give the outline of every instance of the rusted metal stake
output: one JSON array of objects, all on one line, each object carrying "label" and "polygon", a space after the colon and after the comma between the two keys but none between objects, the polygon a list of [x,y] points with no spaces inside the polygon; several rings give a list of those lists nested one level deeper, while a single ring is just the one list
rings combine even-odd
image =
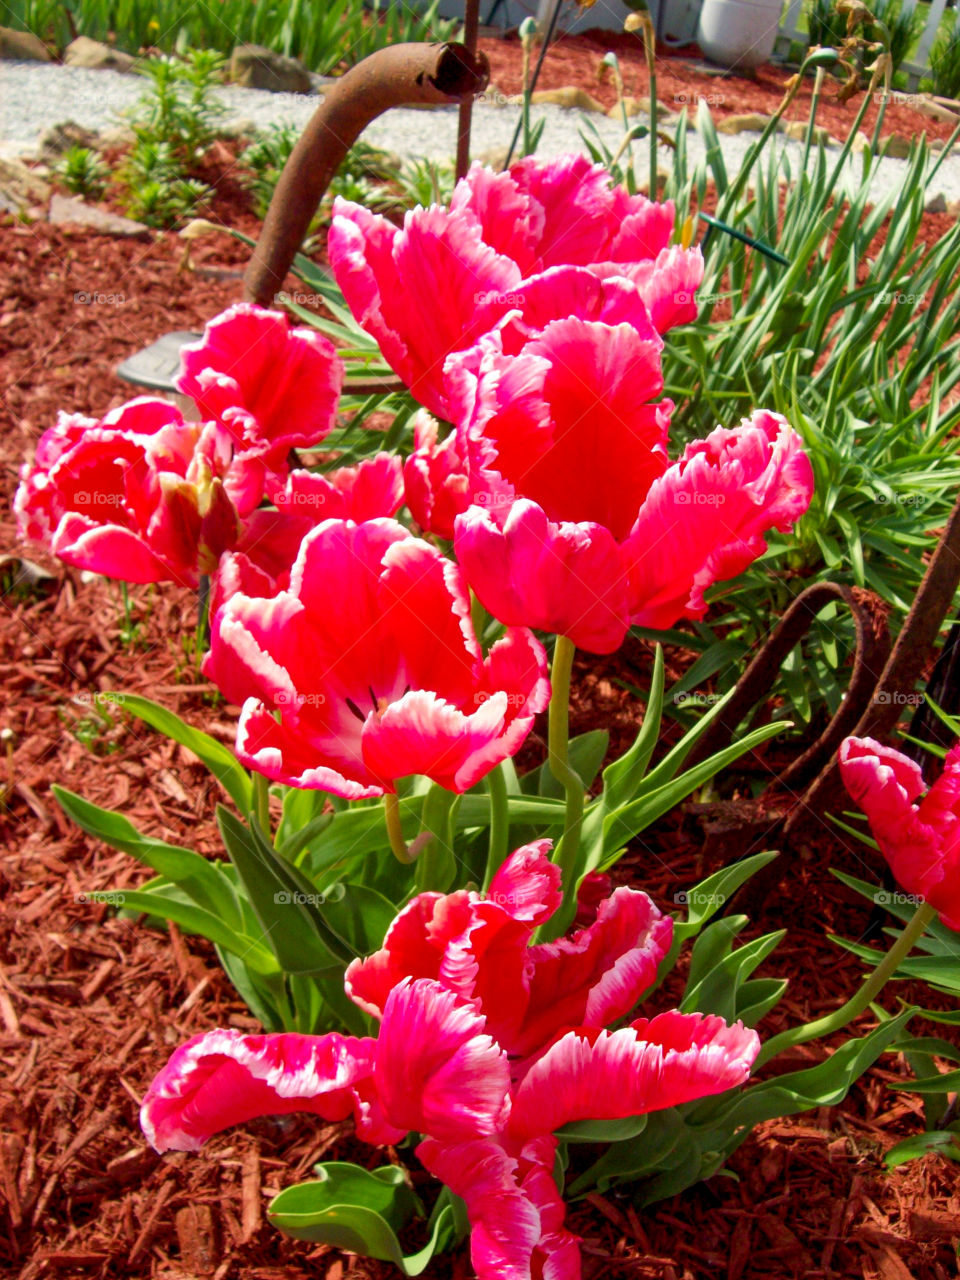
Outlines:
[{"label": "rusted metal stake", "polygon": [[392,107],[413,104],[447,104],[469,100],[486,86],[489,69],[486,58],[461,44],[406,43],[386,47],[367,57],[329,88],[286,164],[271,201],[261,235],[244,277],[244,297],[267,307],[272,304],[303,241],[312,218],[332,178],[353,143],[371,121]]},{"label": "rusted metal stake", "polygon": [[[960,501],[959,497],[929,564],[911,608],[880,676],[869,705],[852,731],[857,736],[885,737],[895,729],[933,651],[939,632],[954,601],[960,581]],[[842,806],[844,792],[835,755],[811,785],[787,820],[784,833],[787,840],[801,840],[823,823],[823,814]]]},{"label": "rusted metal stake", "polygon": [[[470,161],[470,147],[473,101],[473,93],[461,98],[459,113],[456,164],[455,176],[458,181],[466,175]],[[479,21],[479,0],[466,0],[464,23],[462,38],[463,45],[471,56],[476,56]]]}]

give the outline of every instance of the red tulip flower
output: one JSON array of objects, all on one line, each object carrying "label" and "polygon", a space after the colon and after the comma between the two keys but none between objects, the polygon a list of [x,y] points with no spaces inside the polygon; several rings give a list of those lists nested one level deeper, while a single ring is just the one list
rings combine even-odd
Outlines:
[{"label": "red tulip flower", "polygon": [[732,431],[719,430],[689,446],[672,467],[665,452],[672,403],[662,399],[661,340],[650,323],[616,324],[573,317],[551,323],[511,354],[505,350],[503,329],[487,334],[472,350],[449,358],[447,380],[463,453],[468,457],[470,506],[456,518],[455,554],[481,602],[501,622],[549,630],[594,653],[613,652],[632,623],[662,629],[705,613],[704,591],[715,582],[738,574],[766,549],[765,531],[789,529],[810,503],[813,471],[796,435],[781,416],[761,411]]},{"label": "red tulip flower", "polygon": [[394,792],[399,778],[422,773],[453,792],[464,792],[520,747],[550,695],[544,650],[527,630],[510,628],[484,659],[470,623],[469,598],[460,568],[392,520],[378,519],[359,524],[342,520],[325,520],[303,538],[287,589],[266,600],[238,592],[228,597],[213,619],[210,651],[204,669],[230,700],[243,706],[237,741],[238,758],[266,776],[289,785],[327,790],[350,799]]},{"label": "red tulip flower", "polygon": [[33,463],[25,465],[14,505],[22,537],[44,544],[67,564],[128,582],[143,583],[169,581],[195,587],[200,574],[212,572],[222,552],[236,544],[241,527],[235,498],[242,503],[244,485],[231,470],[230,450],[213,424],[186,423],[172,403],[143,396],[109,413],[100,420],[65,414],[40,440]]},{"label": "red tulip flower", "polygon": [[[611,185],[608,172],[580,155],[568,155],[546,163],[527,157],[499,175],[477,163],[455,189],[449,208],[416,209],[406,215],[402,229],[356,204],[337,199],[328,241],[331,266],[351,311],[419,401],[437,416],[451,420],[443,369],[449,354],[467,349],[508,314],[537,306],[539,326],[573,313],[555,277],[574,267],[598,278],[617,276],[661,331],[696,316],[695,292],[704,270],[699,250],[668,246],[674,223],[673,203],[658,204]],[[530,298],[544,272],[554,281],[535,304]]]},{"label": "red tulip flower", "polygon": [[183,348],[177,390],[195,401],[203,417],[215,420],[229,437],[239,459],[259,460],[270,469],[284,472],[289,449],[318,444],[332,430],[343,379],[343,366],[330,340],[313,328],[290,328],[285,314],[242,302],[223,312],[207,324],[202,339]]},{"label": "red tulip flower", "polygon": [[195,1150],[215,1132],[258,1116],[300,1110],[338,1121],[353,1113],[359,1137],[376,1144],[395,1143],[410,1130],[422,1135],[416,1152],[423,1164],[465,1200],[472,1229],[471,1256],[480,1280],[543,1276],[574,1280],[580,1275],[578,1240],[564,1225],[565,1207],[553,1177],[558,1129],[575,1120],[628,1118],[723,1092],[744,1082],[760,1046],[756,1032],[715,1016],[671,1011],[609,1031],[608,1025],[625,1018],[652,982],[671,941],[672,925],[643,893],[622,887],[602,902],[591,925],[546,945],[532,945],[532,934],[559,906],[559,869],[547,859],[547,841],[516,850],[496,874],[488,893],[420,894],[397,918],[377,954],[349,966],[346,991],[380,1022],[378,1039],[288,1034],[251,1036],[223,1029],[198,1036],[177,1050],[149,1088],[141,1112],[142,1127],[157,1150]]},{"label": "red tulip flower", "polygon": [[960,743],[948,752],[941,776],[928,788],[918,765],[900,752],[868,738],[847,737],[840,749],[840,772],[847,790],[866,815],[872,832],[898,883],[907,891],[935,907],[947,927],[960,931]]}]

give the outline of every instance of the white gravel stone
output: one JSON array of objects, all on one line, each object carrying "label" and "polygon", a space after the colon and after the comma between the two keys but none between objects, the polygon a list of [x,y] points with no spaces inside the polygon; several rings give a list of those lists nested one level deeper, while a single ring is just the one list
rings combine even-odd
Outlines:
[{"label": "white gravel stone", "polygon": [[[31,62],[5,62],[0,83],[0,155],[34,150],[46,128],[69,119],[98,132],[118,125],[147,86],[138,76]],[[367,141],[402,156],[421,156],[435,160],[451,159],[456,147],[457,109],[451,107],[432,110],[397,109],[373,122],[363,136]],[[274,122],[304,126],[317,106],[317,97],[260,91],[227,86],[217,92],[228,109],[227,121],[245,119],[262,128]],[[534,119],[547,119],[538,154],[548,157],[573,150],[585,150],[580,132],[588,118],[612,151],[618,148],[623,132],[617,120],[544,105],[534,109]],[[475,154],[509,145],[520,109],[476,105],[471,145]],[[907,167],[904,161],[888,159],[876,164],[871,183],[873,199],[903,186]],[[938,171],[934,187],[948,201],[960,200],[960,158],[950,154]],[[755,134],[720,136],[724,158],[729,174],[736,174]],[[688,161],[692,166],[704,153],[698,133],[688,132]],[[778,139],[789,155],[793,174],[798,171],[802,144]],[[644,173],[646,142],[635,143],[641,178]],[[862,159],[858,156],[849,161],[846,176],[858,174]],[[668,169],[672,152],[661,146],[659,164]]]}]

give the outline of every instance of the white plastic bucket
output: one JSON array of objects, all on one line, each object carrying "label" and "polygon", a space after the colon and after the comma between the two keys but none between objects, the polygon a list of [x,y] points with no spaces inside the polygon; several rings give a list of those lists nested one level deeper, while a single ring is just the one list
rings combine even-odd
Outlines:
[{"label": "white plastic bucket", "polygon": [[768,61],[775,45],[782,7],[781,0],[703,0],[699,21],[697,42],[708,59],[732,70],[748,70]]}]

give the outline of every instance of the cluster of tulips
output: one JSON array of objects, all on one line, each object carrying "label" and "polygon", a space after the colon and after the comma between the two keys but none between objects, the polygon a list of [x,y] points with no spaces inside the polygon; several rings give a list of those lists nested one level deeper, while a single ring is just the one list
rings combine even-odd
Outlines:
[{"label": "cluster of tulips", "polygon": [[[290,327],[284,315],[243,303],[225,311],[183,355],[178,389],[196,405],[200,421],[188,423],[170,403],[142,397],[96,420],[66,414],[41,440],[15,500],[22,530],[71,565],[134,582],[211,583],[210,645],[203,669],[240,711],[235,749],[241,761],[268,780],[351,799],[396,794],[399,781],[418,774],[453,793],[466,792],[517,751],[552,697],[546,650],[533,631],[554,635],[554,699],[563,698],[573,647],[609,654],[634,624],[661,629],[704,614],[708,588],[739,573],[765,550],[767,530],[787,531],[810,503],[813,472],[798,437],[781,416],[764,410],[668,456],[672,403],[661,395],[663,334],[695,317],[700,250],[672,244],[674,207],[627,194],[580,156],[542,163],[528,158],[502,174],[475,165],[445,208],[415,209],[401,227],[339,199],[329,239],[329,260],[349,308],[419,403],[412,451],[318,472],[303,468],[296,451],[320,445],[334,426],[345,373],[334,346],[315,329]],[[157,1149],[193,1149],[218,1130],[265,1113],[309,1111],[334,1121],[353,1115],[359,1135],[379,1145],[418,1132],[420,1160],[467,1203],[476,1271],[487,1278],[575,1277],[580,1258],[554,1177],[555,1131],[573,1119],[633,1116],[729,1089],[745,1080],[760,1047],[756,1032],[713,1016],[672,1012],[609,1029],[629,1016],[670,946],[672,926],[643,892],[583,881],[576,926],[550,943],[533,938],[570,889],[543,841],[508,856],[485,891],[421,892],[398,914],[379,952],[347,968],[346,994],[380,1024],[377,1038],[207,1032],[178,1049],[146,1095],[142,1125]],[[919,783],[878,748],[850,746],[844,765],[859,795],[916,797]],[[472,621],[471,594],[504,629],[485,654]]]}]

